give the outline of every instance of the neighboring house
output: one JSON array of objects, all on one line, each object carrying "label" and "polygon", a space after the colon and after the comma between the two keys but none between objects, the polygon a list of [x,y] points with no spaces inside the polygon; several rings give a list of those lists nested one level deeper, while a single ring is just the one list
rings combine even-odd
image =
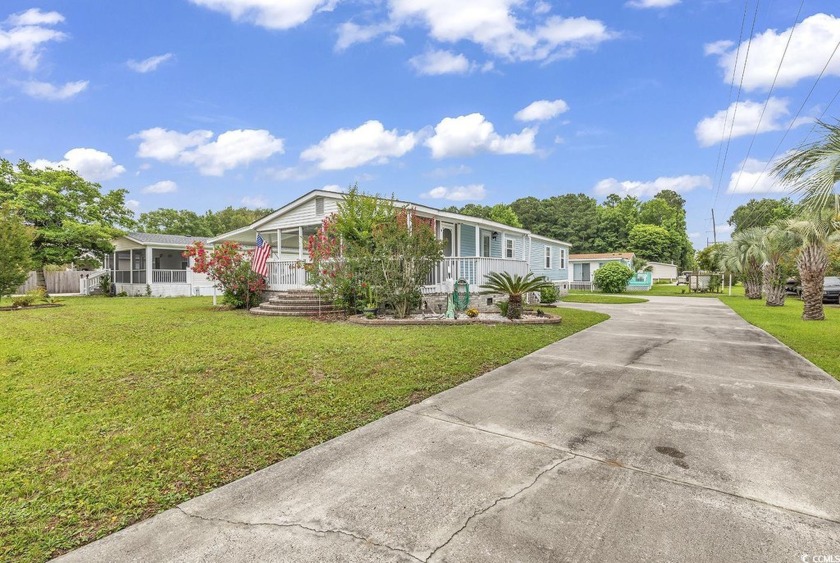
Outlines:
[{"label": "neighboring house", "polygon": [[[468,281],[471,291],[477,291],[489,272],[506,272],[523,275],[530,271],[555,283],[561,291],[567,291],[569,281],[568,258],[570,244],[532,234],[530,231],[479,218],[438,210],[424,205],[406,202],[395,202],[411,209],[419,216],[432,222],[438,239],[444,242],[444,258],[431,273],[423,290],[427,294],[444,292],[447,279]],[[306,288],[306,273],[300,266],[307,258],[307,239],[316,233],[324,218],[336,212],[344,195],[315,189],[246,227],[209,239],[209,243],[214,244],[226,241],[235,241],[247,246],[254,246],[257,233],[272,246],[272,255],[269,261],[268,290],[273,291]]]},{"label": "neighboring house", "polygon": [[648,262],[648,266],[650,266],[653,280],[663,280],[676,281],[678,277],[678,269],[676,265],[668,263],[652,262]]},{"label": "neighboring house", "polygon": [[570,255],[569,260],[572,271],[571,289],[591,290],[595,271],[604,265],[609,262],[620,262],[628,267],[632,267],[632,261],[635,256],[632,252],[626,253],[600,253],[574,254]]},{"label": "neighboring house", "polygon": [[93,273],[81,282],[81,293],[86,294],[98,287],[101,276],[108,273],[118,292],[125,292],[130,295],[146,295],[147,285],[153,296],[181,296],[212,295],[214,283],[208,279],[206,275],[193,272],[191,268],[194,264],[193,259],[182,256],[188,245],[201,241],[206,243],[207,238],[175,235],[140,233],[130,233],[111,241],[116,249],[110,254],[105,255],[103,270]]}]

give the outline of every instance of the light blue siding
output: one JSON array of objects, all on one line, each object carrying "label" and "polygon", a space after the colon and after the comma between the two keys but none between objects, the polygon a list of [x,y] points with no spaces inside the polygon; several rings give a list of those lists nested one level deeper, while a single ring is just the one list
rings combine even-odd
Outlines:
[{"label": "light blue siding", "polygon": [[475,237],[475,227],[471,225],[466,225],[462,224],[459,226],[460,234],[460,251],[459,256],[471,257],[476,256]]},{"label": "light blue siding", "polygon": [[[568,272],[567,268],[560,268],[561,264],[560,253],[561,249],[565,249],[566,265],[568,267],[568,254],[569,248],[554,244],[550,244],[540,240],[532,239],[529,263],[531,271],[538,276],[544,276],[548,279],[554,281],[564,281],[568,279]],[[552,249],[552,260],[550,269],[545,268],[545,249],[548,244]]]}]

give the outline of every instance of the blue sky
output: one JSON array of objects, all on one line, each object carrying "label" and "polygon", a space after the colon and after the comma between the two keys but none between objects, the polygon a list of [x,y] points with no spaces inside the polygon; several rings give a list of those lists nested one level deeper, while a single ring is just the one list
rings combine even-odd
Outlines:
[{"label": "blue sky", "polygon": [[0,9],[0,153],[4,158],[72,168],[107,188],[126,188],[137,212],[167,207],[201,210],[235,206],[277,207],[314,188],[340,189],[358,181],[361,189],[437,206],[506,202],[522,197],[584,192],[602,199],[606,193],[631,193],[647,199],[664,187],[677,190],[688,200],[689,231],[698,249],[711,237],[710,208],[716,209],[719,239],[727,238],[725,219],[748,197],[782,197],[781,189],[766,172],[768,162],[808,139],[814,140],[813,118],[833,119],[840,111],[840,102],[830,105],[840,87],[840,23],[837,2],[797,0],[618,0],[614,1],[470,0],[175,0],[148,2],[6,0]]}]

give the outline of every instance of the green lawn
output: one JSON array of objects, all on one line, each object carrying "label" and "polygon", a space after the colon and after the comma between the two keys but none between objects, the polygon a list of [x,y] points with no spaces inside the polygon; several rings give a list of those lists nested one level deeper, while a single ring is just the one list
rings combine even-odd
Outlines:
[{"label": "green lawn", "polygon": [[[728,285],[722,293],[707,293],[691,292],[686,284],[680,285],[654,284],[649,291],[631,292],[626,293],[623,295],[637,295],[641,297],[649,296],[666,296],[714,298],[728,295]],[[570,295],[605,295],[603,293],[584,290],[570,290]],[[732,290],[734,295],[742,296],[744,291],[742,285],[735,285]]]},{"label": "green lawn", "polygon": [[737,297],[722,297],[720,299],[750,323],[767,331],[834,377],[840,380],[840,355],[836,346],[840,339],[840,307],[831,304],[825,307],[826,321],[802,321],[803,302],[799,299],[788,297],[784,307],[766,307],[764,300],[749,300],[741,296]]},{"label": "green lawn", "polygon": [[114,531],[460,383],[608,318],[602,314],[570,309],[551,309],[565,319],[561,325],[530,326],[370,327],[296,319],[254,317],[242,312],[213,311],[209,299],[69,298],[61,308],[0,312],[0,535],[0,560],[42,561]]},{"label": "green lawn", "polygon": [[621,295],[615,295],[599,293],[578,293],[574,292],[561,298],[560,301],[564,302],[585,303],[612,304],[626,304],[647,302],[649,300],[646,299]]}]

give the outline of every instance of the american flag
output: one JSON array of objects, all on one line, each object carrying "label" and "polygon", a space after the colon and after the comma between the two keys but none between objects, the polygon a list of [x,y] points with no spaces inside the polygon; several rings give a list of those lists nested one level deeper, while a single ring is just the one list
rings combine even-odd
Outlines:
[{"label": "american flag", "polygon": [[269,258],[271,250],[271,246],[263,240],[260,234],[257,234],[256,241],[256,247],[251,262],[251,269],[255,272],[263,276],[267,276],[267,259]]}]

